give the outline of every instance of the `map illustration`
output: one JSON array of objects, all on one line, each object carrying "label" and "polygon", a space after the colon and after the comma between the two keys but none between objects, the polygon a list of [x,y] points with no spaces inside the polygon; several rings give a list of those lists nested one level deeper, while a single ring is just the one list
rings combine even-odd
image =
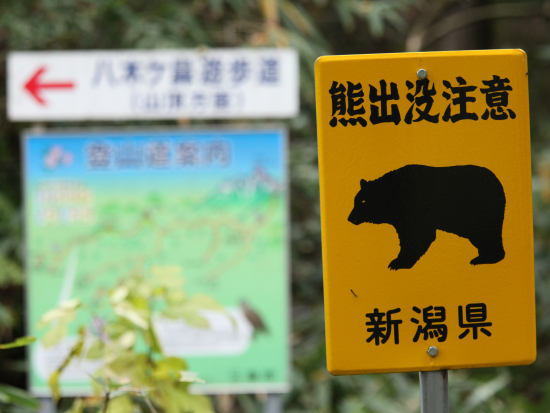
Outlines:
[{"label": "map illustration", "polygon": [[[40,315],[67,299],[77,298],[91,308],[97,308],[97,317],[108,317],[97,304],[105,300],[105,291],[123,277],[133,273],[152,275],[155,266],[176,267],[184,275],[186,292],[210,294],[231,313],[238,328],[219,314],[203,314],[209,320],[209,329],[196,328],[178,320],[159,319],[155,326],[166,354],[186,357],[190,366],[206,383],[195,388],[196,392],[247,391],[271,386],[272,390],[284,390],[288,385],[288,314],[287,245],[286,142],[284,133],[278,130],[256,131],[182,131],[74,133],[31,135],[25,138],[25,168],[26,226],[29,332],[39,337],[44,333],[35,328]],[[47,377],[59,364],[72,342],[67,341],[47,350],[38,343],[31,350],[31,388],[35,394],[47,394]],[[72,366],[62,375],[64,388],[75,394],[87,392],[87,373],[98,366]],[[243,308],[253,308],[265,323],[266,332],[254,335],[254,327]],[[78,321],[92,324],[92,317]]]}]

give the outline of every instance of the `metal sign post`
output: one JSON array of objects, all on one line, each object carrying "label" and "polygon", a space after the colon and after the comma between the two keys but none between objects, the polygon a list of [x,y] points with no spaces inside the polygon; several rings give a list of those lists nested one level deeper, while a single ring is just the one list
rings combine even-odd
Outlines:
[{"label": "metal sign post", "polygon": [[449,413],[448,384],[448,370],[441,370],[437,371],[420,372],[421,408],[421,413]]},{"label": "metal sign post", "polygon": [[264,404],[264,413],[279,413],[283,411],[283,409],[282,402],[283,402],[281,394],[273,393],[267,394],[267,398]]}]

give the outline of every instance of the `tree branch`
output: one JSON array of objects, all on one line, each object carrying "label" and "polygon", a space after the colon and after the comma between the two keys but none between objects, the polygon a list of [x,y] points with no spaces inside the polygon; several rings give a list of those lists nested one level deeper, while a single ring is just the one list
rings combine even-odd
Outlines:
[{"label": "tree branch", "polygon": [[479,21],[500,18],[537,16],[545,14],[545,3],[537,1],[517,3],[501,3],[477,7],[456,13],[439,21],[431,26],[412,33],[408,38],[406,44],[406,51],[411,52],[416,52],[420,51],[437,40],[452,32]]},{"label": "tree branch", "polygon": [[110,399],[110,391],[107,391],[105,395],[104,401],[104,405],[103,408],[102,413],[106,413],[109,405]]}]

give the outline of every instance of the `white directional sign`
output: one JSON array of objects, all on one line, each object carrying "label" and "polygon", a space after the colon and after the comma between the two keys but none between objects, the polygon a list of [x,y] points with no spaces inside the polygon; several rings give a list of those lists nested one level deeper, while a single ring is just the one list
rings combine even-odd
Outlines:
[{"label": "white directional sign", "polygon": [[226,118],[283,118],[295,116],[299,109],[298,55],[294,49],[196,49],[184,50],[130,51],[126,50],[104,51],[32,52],[15,52],[8,55],[8,116],[10,120],[19,121],[161,119],[201,118],[205,119]]}]

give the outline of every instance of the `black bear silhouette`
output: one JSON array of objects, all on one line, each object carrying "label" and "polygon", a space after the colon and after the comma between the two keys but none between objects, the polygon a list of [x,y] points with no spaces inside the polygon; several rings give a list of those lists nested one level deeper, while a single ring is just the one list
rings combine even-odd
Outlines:
[{"label": "black bear silhouette", "polygon": [[399,237],[401,250],[397,258],[388,265],[393,270],[412,268],[425,253],[436,238],[436,230],[440,230],[466,238],[478,249],[478,256],[470,261],[472,265],[496,263],[504,259],[505,255],[502,240],[502,231],[506,200],[502,185],[496,176],[487,168],[471,165],[440,167],[433,167],[421,165],[406,165],[372,181],[360,180],[361,189],[355,197],[353,209],[347,220],[356,225],[363,223],[388,224],[394,226]]}]

